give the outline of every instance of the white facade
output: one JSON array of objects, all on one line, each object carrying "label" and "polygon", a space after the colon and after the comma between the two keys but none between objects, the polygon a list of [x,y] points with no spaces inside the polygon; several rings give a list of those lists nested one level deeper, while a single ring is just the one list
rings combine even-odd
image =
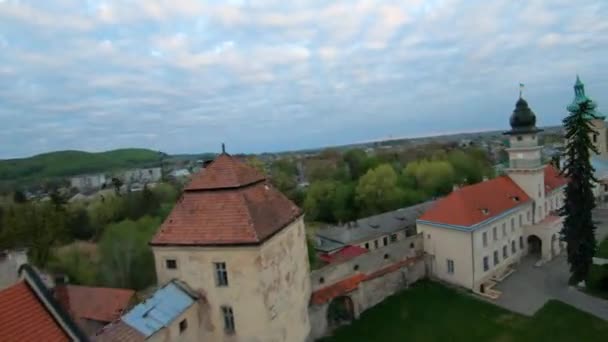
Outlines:
[{"label": "white facade", "polygon": [[160,167],[154,168],[146,168],[129,170],[124,172],[123,176],[124,182],[129,184],[132,183],[139,183],[143,184],[153,182],[157,182],[161,180],[162,176],[162,171]]},{"label": "white facade", "polygon": [[106,183],[107,179],[105,174],[91,174],[89,175],[81,175],[70,178],[70,183],[71,187],[75,188],[81,191],[86,190],[98,189],[102,187]]}]

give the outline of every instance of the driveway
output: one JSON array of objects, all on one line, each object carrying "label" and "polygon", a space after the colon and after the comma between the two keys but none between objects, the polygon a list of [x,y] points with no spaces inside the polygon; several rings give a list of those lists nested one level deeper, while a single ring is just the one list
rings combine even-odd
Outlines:
[{"label": "driveway", "polygon": [[[569,271],[565,251],[561,255],[540,267],[535,267],[534,263],[538,260],[533,256],[524,257],[516,267],[516,272],[495,287],[503,293],[494,303],[507,309],[527,315],[532,315],[544,305],[549,299],[556,299],[608,321],[608,301],[588,295],[568,285]],[[596,236],[599,241],[608,236],[608,209],[596,209],[593,216],[598,222]]]}]

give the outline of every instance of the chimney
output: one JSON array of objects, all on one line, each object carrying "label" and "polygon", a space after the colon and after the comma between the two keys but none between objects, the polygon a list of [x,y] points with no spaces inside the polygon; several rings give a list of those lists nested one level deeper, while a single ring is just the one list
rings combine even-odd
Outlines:
[{"label": "chimney", "polygon": [[455,183],[454,185],[453,183],[452,191],[454,191],[458,190],[460,186],[459,185]]},{"label": "chimney", "polygon": [[483,176],[482,181],[484,182],[488,180],[488,177],[487,176]]}]

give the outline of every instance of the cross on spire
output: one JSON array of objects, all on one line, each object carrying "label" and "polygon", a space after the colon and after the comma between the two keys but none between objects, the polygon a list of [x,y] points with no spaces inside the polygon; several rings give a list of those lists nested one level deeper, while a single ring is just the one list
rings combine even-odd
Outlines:
[{"label": "cross on spire", "polygon": [[523,83],[519,83],[519,97],[522,98],[522,96],[524,85]]}]

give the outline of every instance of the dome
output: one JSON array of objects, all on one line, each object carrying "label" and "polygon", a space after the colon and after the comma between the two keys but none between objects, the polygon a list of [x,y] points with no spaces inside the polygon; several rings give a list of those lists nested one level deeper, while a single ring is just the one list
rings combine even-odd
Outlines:
[{"label": "dome", "polygon": [[505,133],[510,134],[516,134],[535,133],[540,131],[536,126],[536,117],[533,111],[529,107],[528,103],[524,99],[520,97],[517,102],[515,109],[512,114],[510,118],[511,131]]}]

